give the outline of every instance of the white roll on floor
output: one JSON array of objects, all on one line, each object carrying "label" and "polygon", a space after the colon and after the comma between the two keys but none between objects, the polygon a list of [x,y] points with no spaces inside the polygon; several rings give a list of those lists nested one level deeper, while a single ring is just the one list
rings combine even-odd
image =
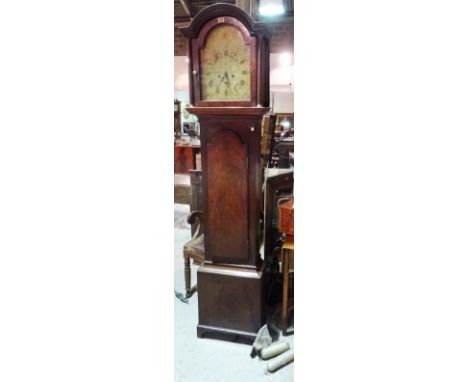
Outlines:
[{"label": "white roll on floor", "polygon": [[294,358],[294,352],[292,348],[274,359],[267,364],[267,371],[269,372],[273,372],[292,361]]},{"label": "white roll on floor", "polygon": [[266,348],[262,349],[261,349],[260,353],[262,359],[267,359],[275,356],[284,352],[290,348],[288,342],[280,342],[273,344]]}]

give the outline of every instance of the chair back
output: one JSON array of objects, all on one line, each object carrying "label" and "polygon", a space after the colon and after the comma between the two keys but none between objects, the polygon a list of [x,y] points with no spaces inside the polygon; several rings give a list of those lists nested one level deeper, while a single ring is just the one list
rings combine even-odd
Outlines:
[{"label": "chair back", "polygon": [[[197,211],[203,211],[202,199],[203,195],[202,178],[202,170],[189,170],[190,178],[190,212]],[[192,225],[191,229],[192,237],[196,230],[196,226]]]}]

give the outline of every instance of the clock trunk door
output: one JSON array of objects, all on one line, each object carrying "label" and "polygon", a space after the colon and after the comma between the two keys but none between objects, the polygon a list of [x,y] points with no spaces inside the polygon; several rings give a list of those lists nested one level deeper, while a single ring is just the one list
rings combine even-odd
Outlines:
[{"label": "clock trunk door", "polygon": [[206,241],[206,259],[215,263],[244,264],[248,261],[248,184],[247,145],[242,143],[238,135],[228,130],[221,130],[215,134],[207,145],[207,199],[208,205]]}]

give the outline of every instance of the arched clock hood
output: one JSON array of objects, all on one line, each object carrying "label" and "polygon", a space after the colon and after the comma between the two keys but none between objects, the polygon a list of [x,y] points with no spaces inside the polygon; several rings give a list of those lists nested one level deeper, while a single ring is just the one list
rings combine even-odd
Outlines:
[{"label": "arched clock hood", "polygon": [[226,3],[217,3],[219,4],[214,4],[205,8],[196,15],[188,26],[179,28],[183,35],[189,39],[197,37],[203,25],[209,20],[216,17],[220,17],[228,15],[236,18],[243,23],[252,34],[259,35],[263,35],[269,38],[271,37],[271,33],[266,23],[255,21],[242,9],[234,5]]}]

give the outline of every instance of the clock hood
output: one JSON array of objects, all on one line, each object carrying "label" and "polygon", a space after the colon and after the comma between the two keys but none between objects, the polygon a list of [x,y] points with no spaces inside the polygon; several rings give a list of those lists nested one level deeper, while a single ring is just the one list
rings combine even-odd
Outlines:
[{"label": "clock hood", "polygon": [[254,21],[244,10],[234,5],[225,3],[218,3],[207,7],[202,10],[196,15],[188,26],[178,28],[184,36],[190,39],[196,37],[205,23],[212,18],[224,16],[231,16],[236,18],[243,23],[250,32],[257,35],[260,34],[269,38],[271,37],[271,33],[266,23]]}]

